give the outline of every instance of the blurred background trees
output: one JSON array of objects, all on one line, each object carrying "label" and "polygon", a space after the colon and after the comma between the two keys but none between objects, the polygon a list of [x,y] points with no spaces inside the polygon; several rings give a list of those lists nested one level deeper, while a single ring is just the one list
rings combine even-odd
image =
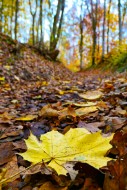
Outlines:
[{"label": "blurred background trees", "polygon": [[14,39],[24,43],[29,43],[33,45],[38,44],[39,47],[43,46],[49,49],[49,51],[53,51],[58,48],[60,51],[59,57],[64,64],[69,68],[75,71],[84,69],[92,65],[98,65],[103,62],[108,65],[108,60],[110,60],[111,64],[116,64],[120,61],[124,60],[127,56],[126,54],[127,50],[127,0],[71,0],[19,0],[0,0],[0,32],[4,33],[10,36]]}]

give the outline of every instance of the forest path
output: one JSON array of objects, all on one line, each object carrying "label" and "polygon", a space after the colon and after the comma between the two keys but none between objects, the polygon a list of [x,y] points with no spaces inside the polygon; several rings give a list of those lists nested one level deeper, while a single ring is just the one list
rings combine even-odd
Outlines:
[{"label": "forest path", "polygon": [[[0,54],[0,126],[0,175],[1,179],[8,178],[21,170],[21,169],[29,166],[28,162],[23,160],[23,158],[15,153],[23,152],[27,149],[24,140],[29,137],[30,131],[39,139],[40,135],[52,130],[56,130],[64,134],[71,128],[84,128],[93,133],[101,130],[103,134],[108,135],[115,133],[115,137],[112,143],[114,147],[110,152],[110,156],[118,158],[116,162],[112,162],[102,171],[107,172],[105,180],[104,179],[104,174],[94,168],[84,164],[78,163],[76,166],[79,173],[75,181],[71,182],[68,176],[58,176],[54,173],[49,174],[47,170],[43,168],[43,174],[35,168],[29,172],[29,177],[25,175],[21,177],[17,176],[13,180],[13,181],[6,184],[2,189],[7,190],[11,188],[15,190],[19,189],[26,190],[30,189],[47,190],[54,189],[65,190],[69,189],[84,190],[88,188],[92,190],[102,189],[107,190],[108,188],[114,190],[121,189],[125,189],[126,185],[126,166],[122,166],[126,161],[127,154],[126,150],[127,120],[127,77],[126,72],[121,74],[115,73],[103,72],[99,70],[92,70],[75,74],[68,70],[60,62],[53,62],[46,60],[40,55],[28,48],[25,47],[23,51],[18,56],[11,53],[12,44],[2,43]],[[107,175],[114,175],[115,168],[117,171],[119,167],[123,167],[122,174],[118,172],[112,179]],[[122,156],[122,162],[118,161]],[[6,168],[6,170],[2,170],[2,168]],[[121,176],[122,182],[119,180]],[[118,142],[120,142],[118,147]]]}]

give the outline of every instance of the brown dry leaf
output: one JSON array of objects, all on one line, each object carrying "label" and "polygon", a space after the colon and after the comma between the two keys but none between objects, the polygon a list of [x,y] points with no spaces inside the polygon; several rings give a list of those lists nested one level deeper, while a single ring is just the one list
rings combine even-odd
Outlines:
[{"label": "brown dry leaf", "polygon": [[13,127],[7,127],[9,128],[5,129],[4,133],[0,136],[0,139],[3,139],[7,137],[15,137],[21,134],[22,132],[22,130],[17,130],[15,126],[11,126]]},{"label": "brown dry leaf", "polygon": [[42,163],[39,163],[32,166],[33,167],[26,168],[22,166],[21,165],[19,169],[22,175],[30,175],[35,174],[41,171],[41,167]]},{"label": "brown dry leaf", "polygon": [[79,116],[87,115],[88,114],[94,112],[98,110],[98,107],[96,106],[93,106],[89,107],[81,108],[74,110],[76,111],[76,115]]},{"label": "brown dry leaf", "polygon": [[100,130],[99,127],[104,127],[105,126],[105,122],[101,121],[103,122],[98,122],[88,123],[81,121],[79,121],[78,126],[80,128],[84,128],[91,132],[92,133],[96,132]]},{"label": "brown dry leaf", "polygon": [[25,142],[22,140],[20,141],[13,142],[14,150],[18,149],[27,150],[27,148]]},{"label": "brown dry leaf", "polygon": [[69,116],[76,117],[76,113],[73,107],[69,106],[66,108],[65,108],[57,113],[59,113],[59,119],[61,120],[65,118],[67,117],[65,116]]},{"label": "brown dry leaf", "polygon": [[10,161],[11,161],[11,160],[14,155],[13,148],[13,144],[11,142],[8,142],[0,144],[0,165],[2,165]]},{"label": "brown dry leaf", "polygon": [[108,125],[110,125],[112,127],[113,131],[115,131],[119,129],[124,126],[125,120],[127,120],[121,117],[112,117],[106,116],[108,117],[104,117],[104,119]]},{"label": "brown dry leaf", "polygon": [[99,106],[101,108],[107,109],[108,108],[108,104],[107,106],[106,102],[102,101],[98,101],[100,102],[97,102],[97,106]]},{"label": "brown dry leaf", "polygon": [[124,110],[119,106],[117,106],[116,109],[115,109],[118,114],[125,115],[126,114],[126,110]]},{"label": "brown dry leaf", "polygon": [[3,122],[7,122],[15,118],[16,117],[11,115],[7,112],[3,112],[5,113],[0,114],[0,118]]},{"label": "brown dry leaf", "polygon": [[117,159],[116,161],[112,161],[108,162],[107,166],[108,166],[109,171],[110,172],[106,173],[104,184],[104,190],[110,190],[108,189],[115,190],[125,190],[127,186],[127,163],[126,165],[127,161],[127,154],[121,159]]},{"label": "brown dry leaf", "polygon": [[42,162],[40,163],[38,163],[31,166],[27,168],[26,168],[22,166],[19,167],[20,173],[25,176],[28,175],[32,175],[37,173],[40,172],[43,174],[47,175],[51,175],[52,173],[52,169],[49,168],[45,165],[47,164],[43,164]]},{"label": "brown dry leaf", "polygon": [[47,182],[46,182],[38,189],[41,190],[66,190],[69,188],[67,187],[59,187],[54,185],[49,181]]},{"label": "brown dry leaf", "polygon": [[104,85],[105,89],[113,89],[114,87],[112,83],[110,82],[105,83],[105,87]]},{"label": "brown dry leaf", "polygon": [[12,182],[16,180],[16,179],[20,177],[19,172],[18,164],[17,163],[17,159],[16,155],[14,155],[11,160],[11,161],[6,164],[3,169],[4,172],[0,180],[0,186],[1,188],[2,184],[4,184],[8,182]]},{"label": "brown dry leaf", "polygon": [[17,159],[16,155],[14,155],[11,160],[11,161],[7,163],[5,167],[6,169],[6,173],[4,177],[7,179],[11,177],[12,176],[13,176],[15,177],[11,178],[9,181],[15,180],[15,179],[19,178],[19,175],[18,175],[14,176],[14,175],[18,173],[19,173],[19,167],[18,169]]},{"label": "brown dry leaf", "polygon": [[70,179],[63,175],[57,175],[54,171],[52,174],[52,179],[61,187],[66,187],[70,186],[71,182],[72,183],[71,179]]},{"label": "brown dry leaf", "polygon": [[100,98],[104,95],[103,94],[102,92],[98,90],[99,91],[95,90],[97,91],[87,91],[87,92],[83,94],[79,94],[79,96],[85,99],[90,100],[95,100]]},{"label": "brown dry leaf", "polygon": [[49,105],[45,105],[39,112],[39,116],[44,117],[42,118],[49,117],[55,117],[59,115],[58,111],[54,109],[51,108],[51,105],[47,104]]}]

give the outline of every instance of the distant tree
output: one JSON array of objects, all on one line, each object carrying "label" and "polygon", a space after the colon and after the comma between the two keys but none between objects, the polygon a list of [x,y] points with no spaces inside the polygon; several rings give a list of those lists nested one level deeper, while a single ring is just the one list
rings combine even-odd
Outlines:
[{"label": "distant tree", "polygon": [[17,36],[18,24],[18,18],[19,4],[19,0],[16,0],[15,5],[15,29],[14,27],[15,40],[17,40]]},{"label": "distant tree", "polygon": [[42,21],[43,13],[43,0],[40,0],[40,12],[39,16],[40,26],[40,42],[43,43],[43,28],[42,23],[43,25]]},{"label": "distant tree", "polygon": [[110,26],[109,28],[110,25],[110,20],[111,20],[110,16],[111,18],[110,13],[112,0],[109,0],[108,8],[107,15],[107,54],[109,51],[109,36]]},{"label": "distant tree", "polygon": [[10,34],[12,38],[13,30],[13,23],[12,25],[13,21],[14,9],[15,5],[14,7],[14,2],[15,4],[14,0],[11,0],[11,8],[10,6],[11,10],[11,13],[10,18],[11,16],[10,21],[11,21],[10,26]]},{"label": "distant tree", "polygon": [[64,12],[65,4],[65,0],[58,0],[57,8],[56,13],[54,17],[53,24],[51,31],[50,40],[50,49],[51,51],[56,49],[57,44],[60,36],[61,32],[62,25]]},{"label": "distant tree", "polygon": [[93,40],[92,49],[92,65],[96,64],[95,63],[95,56],[97,41],[97,30],[96,32],[97,26],[97,20],[98,6],[98,0],[95,1],[97,2],[93,3],[93,0],[90,0],[90,8],[92,9],[89,9],[89,5],[87,0],[84,2],[86,2],[87,10],[88,10],[92,25],[92,42]]},{"label": "distant tree", "polygon": [[35,7],[33,12],[33,8],[32,5],[31,0],[29,0],[30,10],[30,12],[32,16],[32,42],[34,46],[35,42],[35,20],[37,9],[37,0],[35,0]]},{"label": "distant tree", "polygon": [[83,68],[83,22],[84,24],[83,19],[83,15],[82,17],[83,9],[83,0],[81,3],[80,17],[79,27],[80,31],[80,38],[79,47],[80,61],[80,70],[84,69]]},{"label": "distant tree", "polygon": [[125,1],[123,6],[122,17],[122,27],[124,24],[124,22],[127,11],[127,1]]},{"label": "distant tree", "polygon": [[3,22],[3,14],[4,4],[4,0],[1,0],[0,3],[0,32],[2,32]]},{"label": "distant tree", "polygon": [[41,48],[44,43],[44,35],[43,37],[44,33],[43,20],[44,19],[43,16],[43,8],[44,0],[40,0],[39,3],[39,17],[38,18],[36,30],[37,30],[36,42],[38,42],[38,46],[40,50]]},{"label": "distant tree", "polygon": [[104,8],[103,21],[103,27],[102,40],[102,62],[104,60],[105,46],[105,31],[106,17],[106,0],[104,0],[104,6],[103,10]]},{"label": "distant tree", "polygon": [[118,11],[119,25],[119,44],[121,44],[122,40],[122,20],[121,7],[121,0],[118,0]]}]

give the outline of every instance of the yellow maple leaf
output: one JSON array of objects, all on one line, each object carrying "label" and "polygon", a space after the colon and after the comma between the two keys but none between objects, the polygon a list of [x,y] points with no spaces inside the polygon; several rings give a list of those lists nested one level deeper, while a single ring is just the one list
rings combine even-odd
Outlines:
[{"label": "yellow maple leaf", "polygon": [[64,164],[70,161],[80,162],[87,163],[91,165],[96,168],[99,168],[107,164],[107,160],[108,161],[112,159],[103,156],[107,153],[106,152],[111,148],[111,146],[109,142],[112,138],[112,136],[108,137],[103,137],[100,132],[99,132],[92,134],[88,134],[89,132],[85,129],[81,128],[77,128],[75,129],[71,129],[64,135],[60,133],[57,131],[52,131],[47,133],[43,135],[41,135],[40,140],[42,141],[38,141],[36,137],[32,134],[30,134],[29,139],[25,140],[28,150],[24,153],[19,154],[24,158],[24,159],[29,161],[33,164],[43,161],[44,163],[48,163],[48,166],[55,170],[58,174],[66,175],[68,173],[65,167],[64,168]]}]

